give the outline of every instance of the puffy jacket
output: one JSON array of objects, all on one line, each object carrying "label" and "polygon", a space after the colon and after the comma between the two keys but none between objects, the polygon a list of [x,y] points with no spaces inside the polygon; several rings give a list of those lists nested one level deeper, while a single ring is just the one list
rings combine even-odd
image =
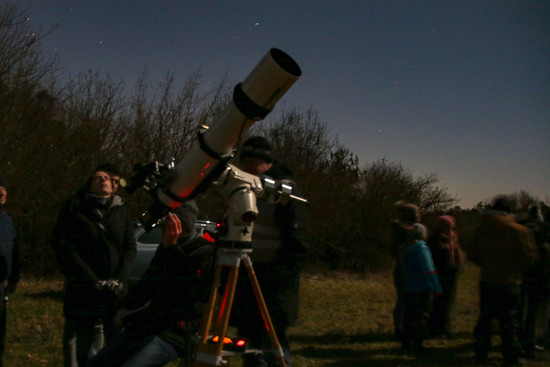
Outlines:
[{"label": "puffy jacket", "polygon": [[417,243],[406,247],[402,262],[402,266],[404,277],[405,292],[408,294],[417,294],[432,291],[438,293],[442,292],[441,287],[429,249],[424,241],[418,241]]}]

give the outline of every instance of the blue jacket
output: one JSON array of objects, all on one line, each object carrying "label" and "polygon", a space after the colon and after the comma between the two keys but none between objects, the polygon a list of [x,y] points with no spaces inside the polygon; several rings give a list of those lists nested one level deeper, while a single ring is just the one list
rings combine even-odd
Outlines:
[{"label": "blue jacket", "polygon": [[417,294],[432,291],[436,293],[442,292],[441,286],[437,275],[431,254],[429,249],[424,241],[418,241],[417,243],[406,247],[402,262],[402,266],[404,274],[405,288],[405,292],[408,294]]}]

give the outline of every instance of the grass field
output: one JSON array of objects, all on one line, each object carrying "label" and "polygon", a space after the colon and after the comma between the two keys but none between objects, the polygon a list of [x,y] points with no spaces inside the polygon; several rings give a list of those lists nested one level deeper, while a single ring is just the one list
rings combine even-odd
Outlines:
[{"label": "grass field", "polygon": [[[426,341],[427,351],[420,356],[403,353],[399,344],[393,341],[392,312],[394,293],[390,274],[366,275],[333,274],[321,275],[305,274],[303,278],[301,312],[301,319],[298,325],[290,329],[293,352],[293,365],[297,367],[314,366],[382,366],[477,366],[473,358],[472,343],[472,331],[478,315],[477,300],[477,268],[468,265],[460,278],[456,306],[454,312],[454,330],[457,338],[451,340],[441,339]],[[61,346],[62,314],[62,281],[58,279],[24,279],[8,304],[8,334],[4,362],[7,367],[62,366]],[[528,365],[537,367],[550,366],[550,352],[541,352]],[[494,337],[495,348],[487,365],[498,366],[503,361],[498,347],[499,337]],[[231,366],[241,366],[239,357],[232,357]]]}]

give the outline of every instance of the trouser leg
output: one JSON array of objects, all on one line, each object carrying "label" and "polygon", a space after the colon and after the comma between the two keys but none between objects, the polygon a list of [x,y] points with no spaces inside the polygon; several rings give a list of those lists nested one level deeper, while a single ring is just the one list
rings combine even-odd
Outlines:
[{"label": "trouser leg", "polygon": [[177,359],[178,358],[178,354],[174,347],[156,335],[152,340],[141,349],[134,355],[127,360],[121,367],[140,367],[163,366],[168,363]]},{"label": "trouser leg", "polygon": [[[260,350],[260,351],[273,349],[270,339],[264,326],[259,324],[255,325],[240,326],[238,333],[240,337],[246,338],[249,342],[249,348]],[[268,353],[261,352],[257,353],[250,353],[243,355],[243,367],[257,367],[278,366],[278,362],[273,353]],[[274,322],[274,327],[278,341],[282,349],[286,366],[291,367],[291,358],[290,341],[287,334],[287,327],[284,325],[280,325]]]},{"label": "trouser leg", "polygon": [[521,297],[519,288],[515,287],[507,287],[509,288],[504,288],[500,295],[500,299],[502,303],[503,307],[500,311],[499,319],[501,340],[502,344],[502,354],[509,359],[514,359],[520,357],[523,353],[523,349],[519,339],[520,323]]},{"label": "trouser leg", "polygon": [[474,340],[475,338],[474,349],[477,357],[487,357],[491,349],[492,321],[495,316],[491,307],[490,306],[490,300],[492,295],[489,289],[488,289],[482,285],[480,287],[480,315],[474,331]]},{"label": "trouser leg", "polygon": [[94,318],[86,318],[66,317],[63,335],[63,351],[64,367],[85,367],[89,358],[99,351],[104,345],[103,327],[101,322]]},{"label": "trouser leg", "polygon": [[3,356],[5,348],[6,328],[6,317],[7,319],[6,310],[6,305],[4,301],[0,299],[0,367],[4,366],[3,365]]},{"label": "trouser leg", "polygon": [[428,335],[428,326],[430,305],[431,297],[430,293],[424,293],[420,294],[411,294],[406,296],[404,316],[404,327],[403,348],[412,347],[416,349],[422,348],[423,341]]}]

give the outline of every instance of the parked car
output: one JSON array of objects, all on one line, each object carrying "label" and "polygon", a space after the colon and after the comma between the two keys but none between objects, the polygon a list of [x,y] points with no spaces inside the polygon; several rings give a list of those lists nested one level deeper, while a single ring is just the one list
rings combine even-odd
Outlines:
[{"label": "parked car", "polygon": [[[135,261],[130,276],[129,282],[130,286],[134,285],[141,277],[148,267],[162,239],[162,231],[161,227],[156,227],[147,232],[141,224],[137,224],[135,230],[135,234],[137,245],[137,252]],[[211,221],[197,220],[195,226],[195,233],[192,234],[188,240],[188,242],[195,240],[199,237],[204,237],[209,235],[213,235],[216,231],[216,223]]]}]

